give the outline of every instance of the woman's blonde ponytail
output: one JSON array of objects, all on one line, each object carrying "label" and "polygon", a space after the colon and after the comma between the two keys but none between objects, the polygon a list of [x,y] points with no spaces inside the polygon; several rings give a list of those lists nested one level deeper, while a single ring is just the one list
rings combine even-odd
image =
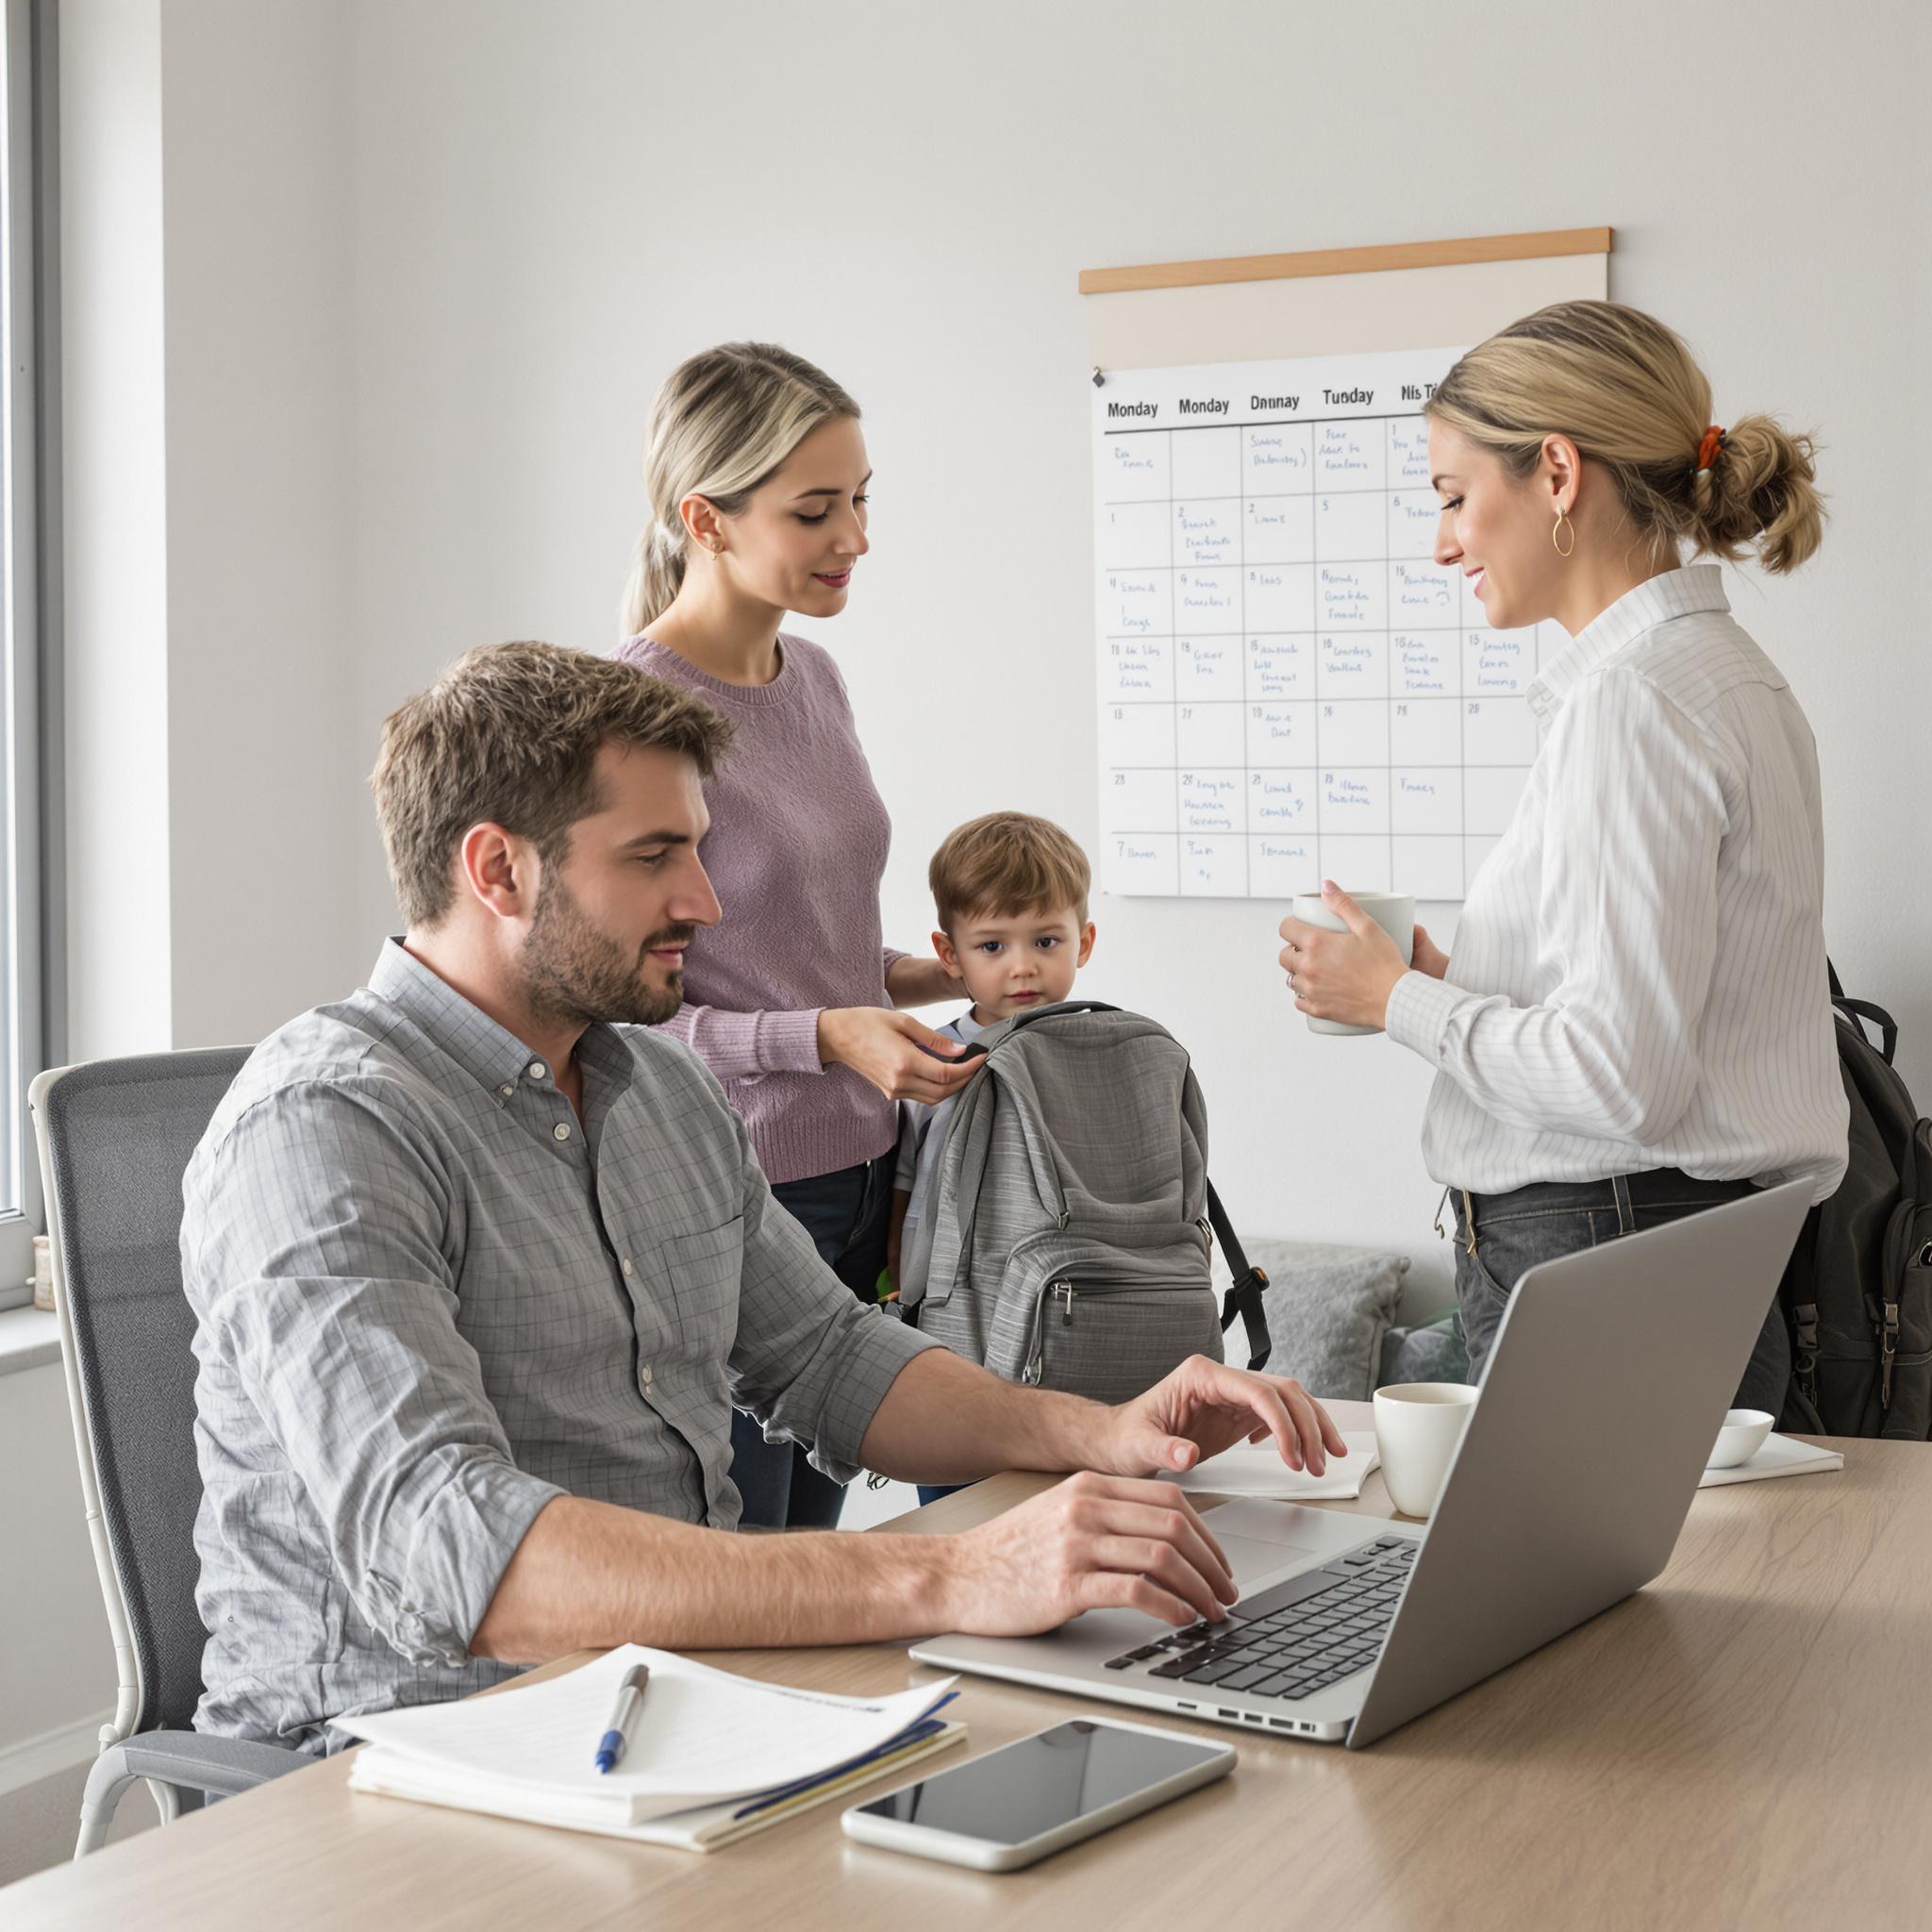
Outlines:
[{"label": "woman's blonde ponytail", "polygon": [[805,436],[828,419],[859,417],[858,405],[841,387],[809,362],[774,344],[736,341],[691,357],[666,379],[654,402],[643,462],[645,487],[653,514],[638,541],[619,616],[625,637],[641,635],[670,608],[684,578],[688,541],[679,506],[691,495],[702,495],[725,516],[741,514],[753,492],[783,463]]},{"label": "woman's blonde ponytail", "polygon": [[671,606],[684,578],[686,562],[683,545],[653,516],[640,536],[624,594],[620,619],[625,637],[641,634]]},{"label": "woman's blonde ponytail", "polygon": [[1815,446],[1810,436],[1790,433],[1770,416],[1746,416],[1726,429],[1709,467],[1693,475],[1690,538],[1700,551],[1734,560],[1755,548],[1762,568],[1780,575],[1797,568],[1816,551],[1823,537],[1823,499],[1815,485]]}]

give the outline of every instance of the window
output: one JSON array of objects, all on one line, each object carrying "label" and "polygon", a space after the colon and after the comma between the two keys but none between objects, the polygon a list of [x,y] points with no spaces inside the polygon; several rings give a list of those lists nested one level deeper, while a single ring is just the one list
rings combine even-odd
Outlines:
[{"label": "window", "polygon": [[38,1165],[26,1107],[27,1087],[44,1062],[47,1043],[42,1004],[42,720],[43,556],[55,531],[43,515],[43,452],[51,448],[42,397],[49,394],[40,350],[47,333],[42,298],[52,287],[42,268],[49,183],[40,159],[53,151],[42,115],[55,96],[39,82],[51,69],[52,0],[7,0],[4,76],[0,76],[0,253],[6,267],[0,292],[0,341],[6,377],[0,384],[0,1308],[27,1300],[32,1235],[42,1224]]}]

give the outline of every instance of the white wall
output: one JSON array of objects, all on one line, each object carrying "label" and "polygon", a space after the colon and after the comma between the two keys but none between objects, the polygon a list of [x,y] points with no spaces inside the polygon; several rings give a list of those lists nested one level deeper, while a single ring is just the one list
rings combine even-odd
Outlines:
[{"label": "white wall", "polygon": [[[885,891],[889,938],[923,944],[925,858],[950,824],[998,805],[1046,811],[1091,841],[1095,823],[1085,332],[1075,272],[1091,265],[1612,223],[1612,293],[1657,310],[1687,333],[1712,369],[1721,420],[1766,407],[1821,430],[1836,523],[1821,560],[1790,584],[1743,582],[1738,609],[1791,677],[1818,731],[1827,788],[1832,943],[1850,982],[1898,1011],[1908,1076],[1932,1092],[1932,997],[1921,970],[1929,921],[1907,879],[1932,857],[1923,831],[1896,830],[1932,687],[1907,554],[1924,412],[1924,251],[1900,245],[1929,207],[1914,92],[1926,34],[1903,9],[1842,11],[1822,66],[1810,9],[1636,4],[1609,15],[1504,8],[990,4],[972,14],[876,4],[810,8],[375,3],[357,14],[356,500],[361,729],[460,647],[518,634],[602,648],[643,500],[635,464],[651,388],[682,354],[726,336],[770,335],[820,360],[860,396],[876,469],[874,541],[846,614],[817,633],[840,655],[897,838]],[[1167,1018],[1194,1050],[1214,1121],[1215,1167],[1236,1216],[1255,1231],[1395,1243],[1447,1280],[1415,1137],[1426,1082],[1421,1063],[1380,1041],[1315,1041],[1283,997],[1271,906],[1107,900],[1088,990]],[[366,923],[388,903],[370,866]]]},{"label": "white wall", "polygon": [[256,1039],[294,1010],[355,984],[374,951],[355,924],[372,841],[360,782],[370,753],[350,723],[355,680],[348,513],[350,391],[348,16],[309,0],[83,0],[61,8],[70,1047],[73,1058]]},{"label": "white wall", "polygon": [[[1907,1077],[1932,1095],[1924,813],[1906,814],[1932,692],[1910,556],[1926,398],[1928,166],[1916,90],[1927,65],[1923,8],[1840,8],[1823,56],[1814,8],[1633,1],[1611,14],[1488,5],[1058,4],[675,7],[627,0],[70,0],[63,8],[73,1049],[76,1056],[248,1038],[358,980],[393,917],[362,783],[382,715],[463,647],[516,635],[603,647],[642,505],[635,459],[654,383],[684,353],[731,335],[774,336],[821,361],[860,394],[877,471],[874,542],[845,618],[821,631],[845,668],[876,777],[898,823],[886,925],[902,944],[925,933],[924,858],[951,824],[1001,804],[1047,811],[1090,841],[1095,829],[1084,325],[1074,276],[1087,266],[1611,222],[1613,293],[1667,315],[1707,356],[1723,420],[1764,407],[1822,429],[1836,523],[1822,558],[1790,584],[1744,585],[1739,608],[1796,684],[1819,736],[1827,790],[1831,938],[1851,983],[1898,1012]],[[1415,1145],[1423,1070],[1381,1041],[1316,1043],[1289,1011],[1274,965],[1273,907],[1104,901],[1091,991],[1169,1018],[1195,1051],[1215,1124],[1215,1167],[1237,1216],[1254,1231],[1394,1242],[1445,1274]],[[94,1628],[84,1545],[42,1551],[49,1571],[48,1621]],[[60,1707],[85,1717],[112,1690],[106,1656],[61,1677]]]},{"label": "white wall", "polygon": [[[94,1755],[96,1726],[112,1715],[117,1698],[112,1649],[85,1524],[62,1369],[54,1363],[0,1375],[0,1466],[9,1471],[4,1508],[6,1560],[0,1563],[0,1802],[16,1788]],[[0,1842],[4,1842],[7,1814],[0,1805]]]},{"label": "white wall", "polygon": [[173,1044],[198,1045],[254,1041],[300,1008],[338,995],[364,975],[375,948],[356,928],[357,888],[374,849],[363,781],[373,755],[354,728],[348,397],[353,375],[346,21],[340,8],[311,0],[249,0],[164,5],[168,644]]}]

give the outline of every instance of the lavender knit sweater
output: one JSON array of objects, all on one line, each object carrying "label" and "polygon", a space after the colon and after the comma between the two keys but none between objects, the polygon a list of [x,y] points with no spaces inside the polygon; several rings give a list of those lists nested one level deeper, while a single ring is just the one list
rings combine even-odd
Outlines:
[{"label": "lavender knit sweater", "polygon": [[890,845],[891,824],[858,740],[844,684],[829,655],[807,640],[784,635],[780,675],[767,686],[741,687],[709,676],[675,652],[639,636],[619,646],[618,658],[705,696],[737,726],[734,743],[704,791],[712,821],[701,853],[723,907],[723,924],[698,933],[686,958],[684,1007],[662,1029],[692,1046],[745,1121],[755,1153],[774,1184],[825,1174],[885,1155],[896,1142],[897,1107],[846,1067],[821,1067],[816,1047],[819,1011],[833,1007],[890,1006],[884,975],[900,954],[882,947],[878,892]]}]

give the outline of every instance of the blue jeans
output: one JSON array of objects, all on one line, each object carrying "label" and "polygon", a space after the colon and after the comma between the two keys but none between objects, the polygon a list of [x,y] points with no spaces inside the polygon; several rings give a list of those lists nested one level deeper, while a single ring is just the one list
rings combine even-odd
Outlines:
[{"label": "blue jeans", "polygon": [[[838,1171],[773,1186],[773,1198],[805,1226],[821,1257],[863,1304],[876,1307],[876,1281],[884,1268],[896,1149],[874,1160]],[[733,1411],[731,1476],[741,1496],[741,1525],[767,1528],[829,1528],[837,1525],[845,1489],[809,1465],[805,1449],[791,1442],[767,1442],[758,1423],[746,1412]]]},{"label": "blue jeans", "polygon": [[[1469,1381],[1477,1382],[1512,1291],[1530,1266],[1751,1195],[1757,1190],[1747,1181],[1721,1182],[1695,1180],[1673,1169],[1590,1182],[1534,1184],[1503,1194],[1469,1196],[1452,1189],[1457,1231],[1455,1258],[1459,1321],[1470,1355]],[[1781,1308],[1774,1291],[1766,1319],[1733,1403],[1779,1416],[1783,1409],[1791,1374],[1790,1344]]]}]

